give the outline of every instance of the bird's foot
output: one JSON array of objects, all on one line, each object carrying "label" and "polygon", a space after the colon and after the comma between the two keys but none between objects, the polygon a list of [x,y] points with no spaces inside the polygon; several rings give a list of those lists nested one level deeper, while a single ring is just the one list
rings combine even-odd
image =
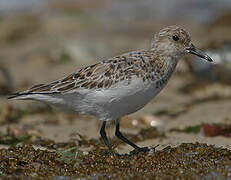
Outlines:
[{"label": "bird's foot", "polygon": [[137,148],[131,151],[130,154],[130,155],[134,155],[139,153],[142,152],[140,153],[145,153],[149,152],[151,155],[154,151],[155,153],[155,148],[158,146],[154,147],[145,147]]},{"label": "bird's foot", "polygon": [[130,154],[131,155],[137,154],[141,152],[144,153],[149,152],[149,148],[147,147],[140,147],[142,148],[137,148],[131,151]]}]

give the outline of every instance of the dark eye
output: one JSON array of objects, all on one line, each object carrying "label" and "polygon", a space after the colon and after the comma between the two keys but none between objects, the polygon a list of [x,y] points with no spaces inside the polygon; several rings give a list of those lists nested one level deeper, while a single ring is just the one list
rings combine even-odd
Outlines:
[{"label": "dark eye", "polygon": [[178,41],[179,39],[180,38],[176,35],[173,35],[172,38],[174,41]]}]

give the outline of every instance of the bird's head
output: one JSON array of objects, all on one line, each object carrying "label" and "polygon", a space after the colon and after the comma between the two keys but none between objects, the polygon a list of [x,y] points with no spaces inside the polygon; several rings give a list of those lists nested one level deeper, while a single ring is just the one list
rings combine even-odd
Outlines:
[{"label": "bird's head", "polygon": [[152,42],[151,49],[155,51],[159,54],[157,55],[171,57],[178,59],[184,56],[189,53],[196,55],[208,61],[212,62],[212,59],[206,54],[202,51],[196,48],[191,42],[191,38],[188,32],[183,29],[176,26],[170,26],[160,30],[160,32],[156,34],[155,34],[154,38]]}]

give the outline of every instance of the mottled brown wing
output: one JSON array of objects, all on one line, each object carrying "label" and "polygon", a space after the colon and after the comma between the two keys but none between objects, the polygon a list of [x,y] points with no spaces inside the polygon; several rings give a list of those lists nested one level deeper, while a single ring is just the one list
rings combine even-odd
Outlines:
[{"label": "mottled brown wing", "polygon": [[136,57],[134,57],[118,56],[102,62],[86,67],[75,73],[74,73],[67,77],[63,79],[58,83],[52,86],[51,88],[53,91],[65,93],[66,92],[77,89],[89,89],[104,88],[108,88],[117,83],[120,81],[127,80],[129,84],[129,82],[134,75],[140,76],[144,75],[144,70],[142,70],[139,62],[141,62],[142,63],[140,59]]},{"label": "mottled brown wing", "polygon": [[46,94],[61,93],[65,93],[73,90],[82,89],[108,88],[120,81],[127,80],[128,85],[129,84],[133,76],[142,77],[144,81],[151,78],[150,76],[149,78],[146,72],[153,70],[150,67],[155,65],[157,63],[150,63],[153,61],[149,61],[150,68],[148,66],[147,61],[144,60],[149,57],[146,56],[145,52],[139,53],[141,52],[135,52],[126,54],[109,59],[105,61],[88,66],[60,80],[53,82],[49,84],[41,84],[34,86],[28,90],[21,93],[28,94]]}]

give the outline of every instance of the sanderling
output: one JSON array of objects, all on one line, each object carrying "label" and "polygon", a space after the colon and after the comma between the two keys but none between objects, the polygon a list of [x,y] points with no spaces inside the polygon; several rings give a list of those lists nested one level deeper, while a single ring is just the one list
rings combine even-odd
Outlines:
[{"label": "sanderling", "polygon": [[8,99],[29,99],[41,101],[48,103],[62,105],[67,108],[72,109],[81,114],[89,114],[97,117],[102,123],[100,134],[108,148],[113,153],[112,147],[108,140],[105,130],[106,122],[114,120],[116,123],[115,136],[133,147],[137,151],[148,152],[148,147],[140,147],[128,140],[120,131],[120,118],[128,114],[135,112],[143,107],[154,97],[159,93],[166,84],[174,71],[179,59],[189,53],[196,55],[208,61],[213,62],[210,57],[196,48],[191,42],[190,34],[183,29],[176,26],[170,26],[160,30],[160,33],[155,34],[149,49],[130,52],[114,57],[86,67],[62,79],[46,84],[42,84],[36,85],[25,91],[12,94]]}]

